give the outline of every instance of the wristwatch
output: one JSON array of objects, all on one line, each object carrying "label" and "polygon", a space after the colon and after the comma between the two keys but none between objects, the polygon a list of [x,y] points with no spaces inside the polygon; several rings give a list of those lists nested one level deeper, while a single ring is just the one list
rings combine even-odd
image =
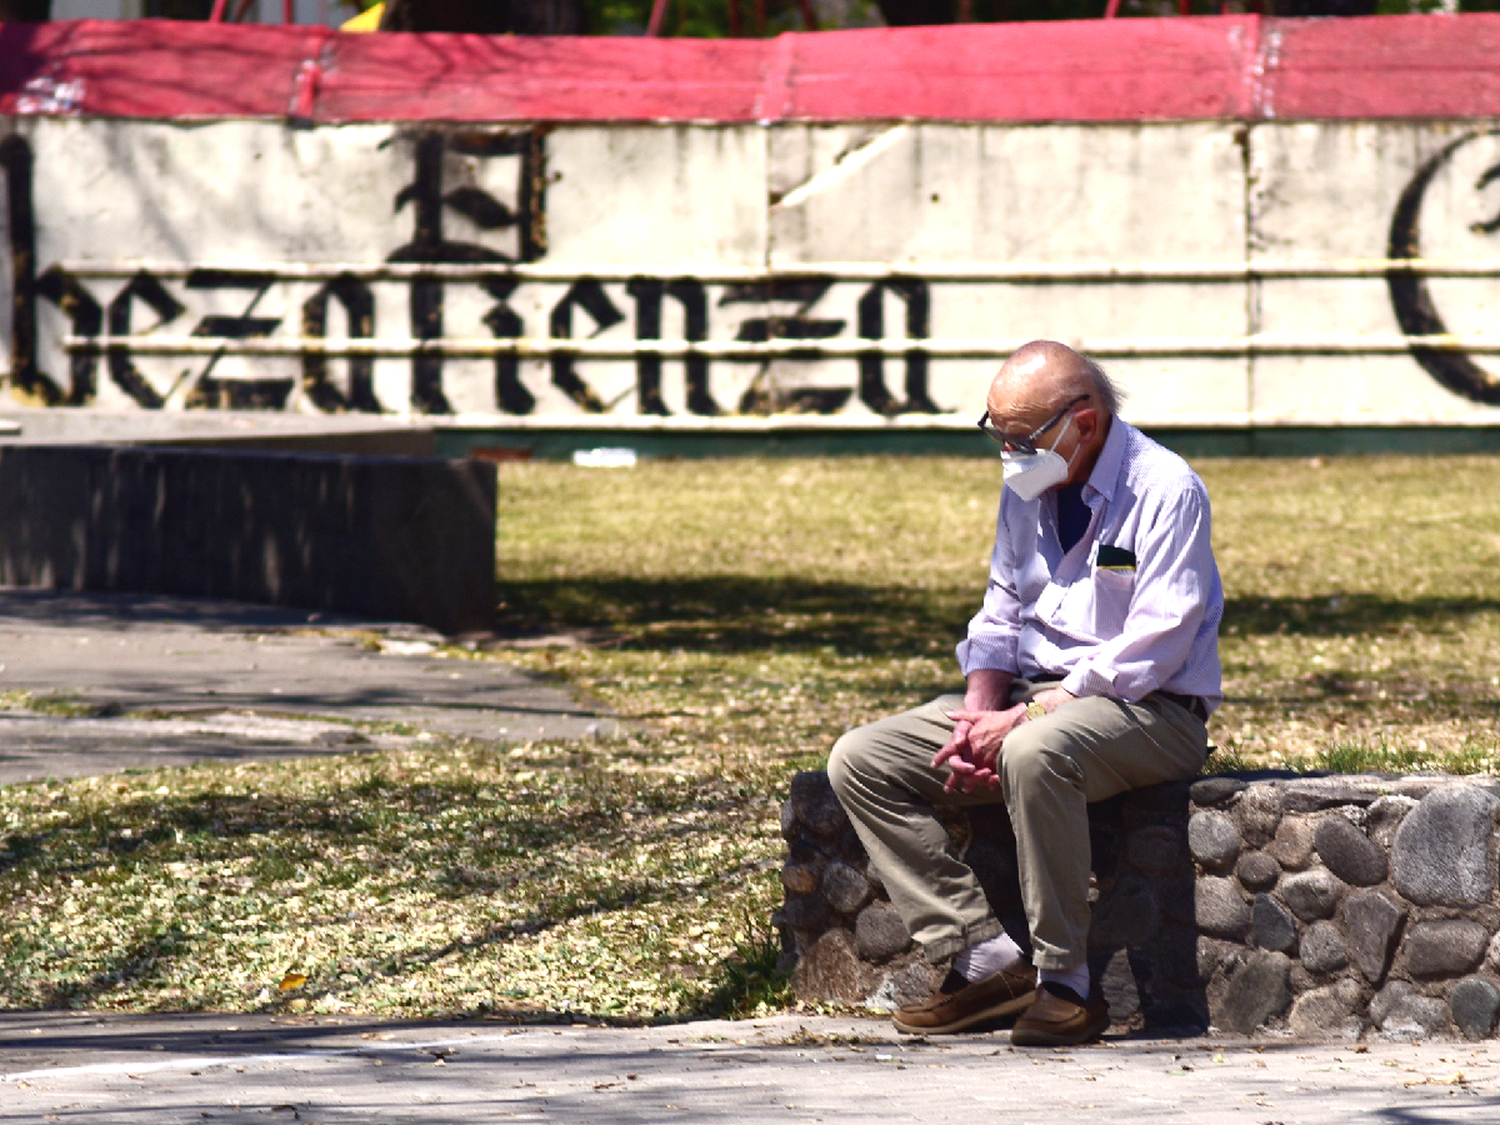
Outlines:
[{"label": "wristwatch", "polygon": [[1042,704],[1033,698],[1027,702],[1025,710],[1028,720],[1035,720],[1046,716],[1048,712]]}]

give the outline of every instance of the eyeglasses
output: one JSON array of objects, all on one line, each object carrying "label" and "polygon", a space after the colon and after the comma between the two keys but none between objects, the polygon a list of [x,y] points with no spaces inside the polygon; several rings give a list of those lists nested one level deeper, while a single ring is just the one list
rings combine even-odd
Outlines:
[{"label": "eyeglasses", "polygon": [[1089,395],[1085,393],[1075,397],[1065,404],[1051,417],[1039,427],[1023,438],[1006,435],[992,424],[988,410],[982,415],[977,424],[981,432],[997,443],[1003,452],[1011,452],[1029,455],[1036,453],[1035,441],[1053,427],[1059,423],[1072,408],[1088,399]]}]

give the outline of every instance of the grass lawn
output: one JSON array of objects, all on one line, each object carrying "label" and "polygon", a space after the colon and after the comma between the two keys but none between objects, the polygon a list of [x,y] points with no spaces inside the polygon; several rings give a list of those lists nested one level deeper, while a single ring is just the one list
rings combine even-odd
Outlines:
[{"label": "grass lawn", "polygon": [[[772,1009],[790,1000],[766,969],[775,944],[767,922],[779,898],[779,808],[792,772],[817,765],[845,728],[921,700],[955,683],[952,649],[983,588],[1000,476],[993,460],[852,459],[647,463],[625,471],[526,463],[502,468],[499,568],[509,643],[453,659],[505,659],[566,683],[626,716],[634,732],[617,742],[500,747],[434,739],[425,750],[271,765],[214,766],[0,788],[0,1005],[656,1020]],[[1215,539],[1228,599],[1222,641],[1227,701],[1211,725],[1223,765],[1490,771],[1500,748],[1500,506],[1493,502],[1497,458],[1365,458],[1321,461],[1205,461],[1198,466],[1215,500]]]}]

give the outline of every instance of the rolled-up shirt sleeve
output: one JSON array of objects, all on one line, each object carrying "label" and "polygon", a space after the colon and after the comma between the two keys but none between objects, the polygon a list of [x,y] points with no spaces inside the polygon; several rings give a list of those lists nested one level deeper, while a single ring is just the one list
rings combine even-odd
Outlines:
[{"label": "rolled-up shirt sleeve", "polygon": [[995,669],[1014,674],[1018,671],[1017,652],[1021,628],[1019,599],[1015,584],[1011,542],[1005,526],[1004,508],[1002,504],[992,553],[986,590],[980,610],[970,619],[966,637],[957,646],[956,653],[961,672],[966,678],[975,669]]}]

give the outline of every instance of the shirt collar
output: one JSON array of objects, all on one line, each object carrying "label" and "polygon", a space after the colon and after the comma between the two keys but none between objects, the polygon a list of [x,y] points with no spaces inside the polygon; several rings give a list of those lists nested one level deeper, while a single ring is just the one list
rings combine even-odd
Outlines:
[{"label": "shirt collar", "polygon": [[1116,416],[1111,421],[1108,435],[1087,482],[1088,487],[1108,501],[1113,501],[1115,488],[1121,472],[1127,440],[1126,430],[1129,426]]}]

